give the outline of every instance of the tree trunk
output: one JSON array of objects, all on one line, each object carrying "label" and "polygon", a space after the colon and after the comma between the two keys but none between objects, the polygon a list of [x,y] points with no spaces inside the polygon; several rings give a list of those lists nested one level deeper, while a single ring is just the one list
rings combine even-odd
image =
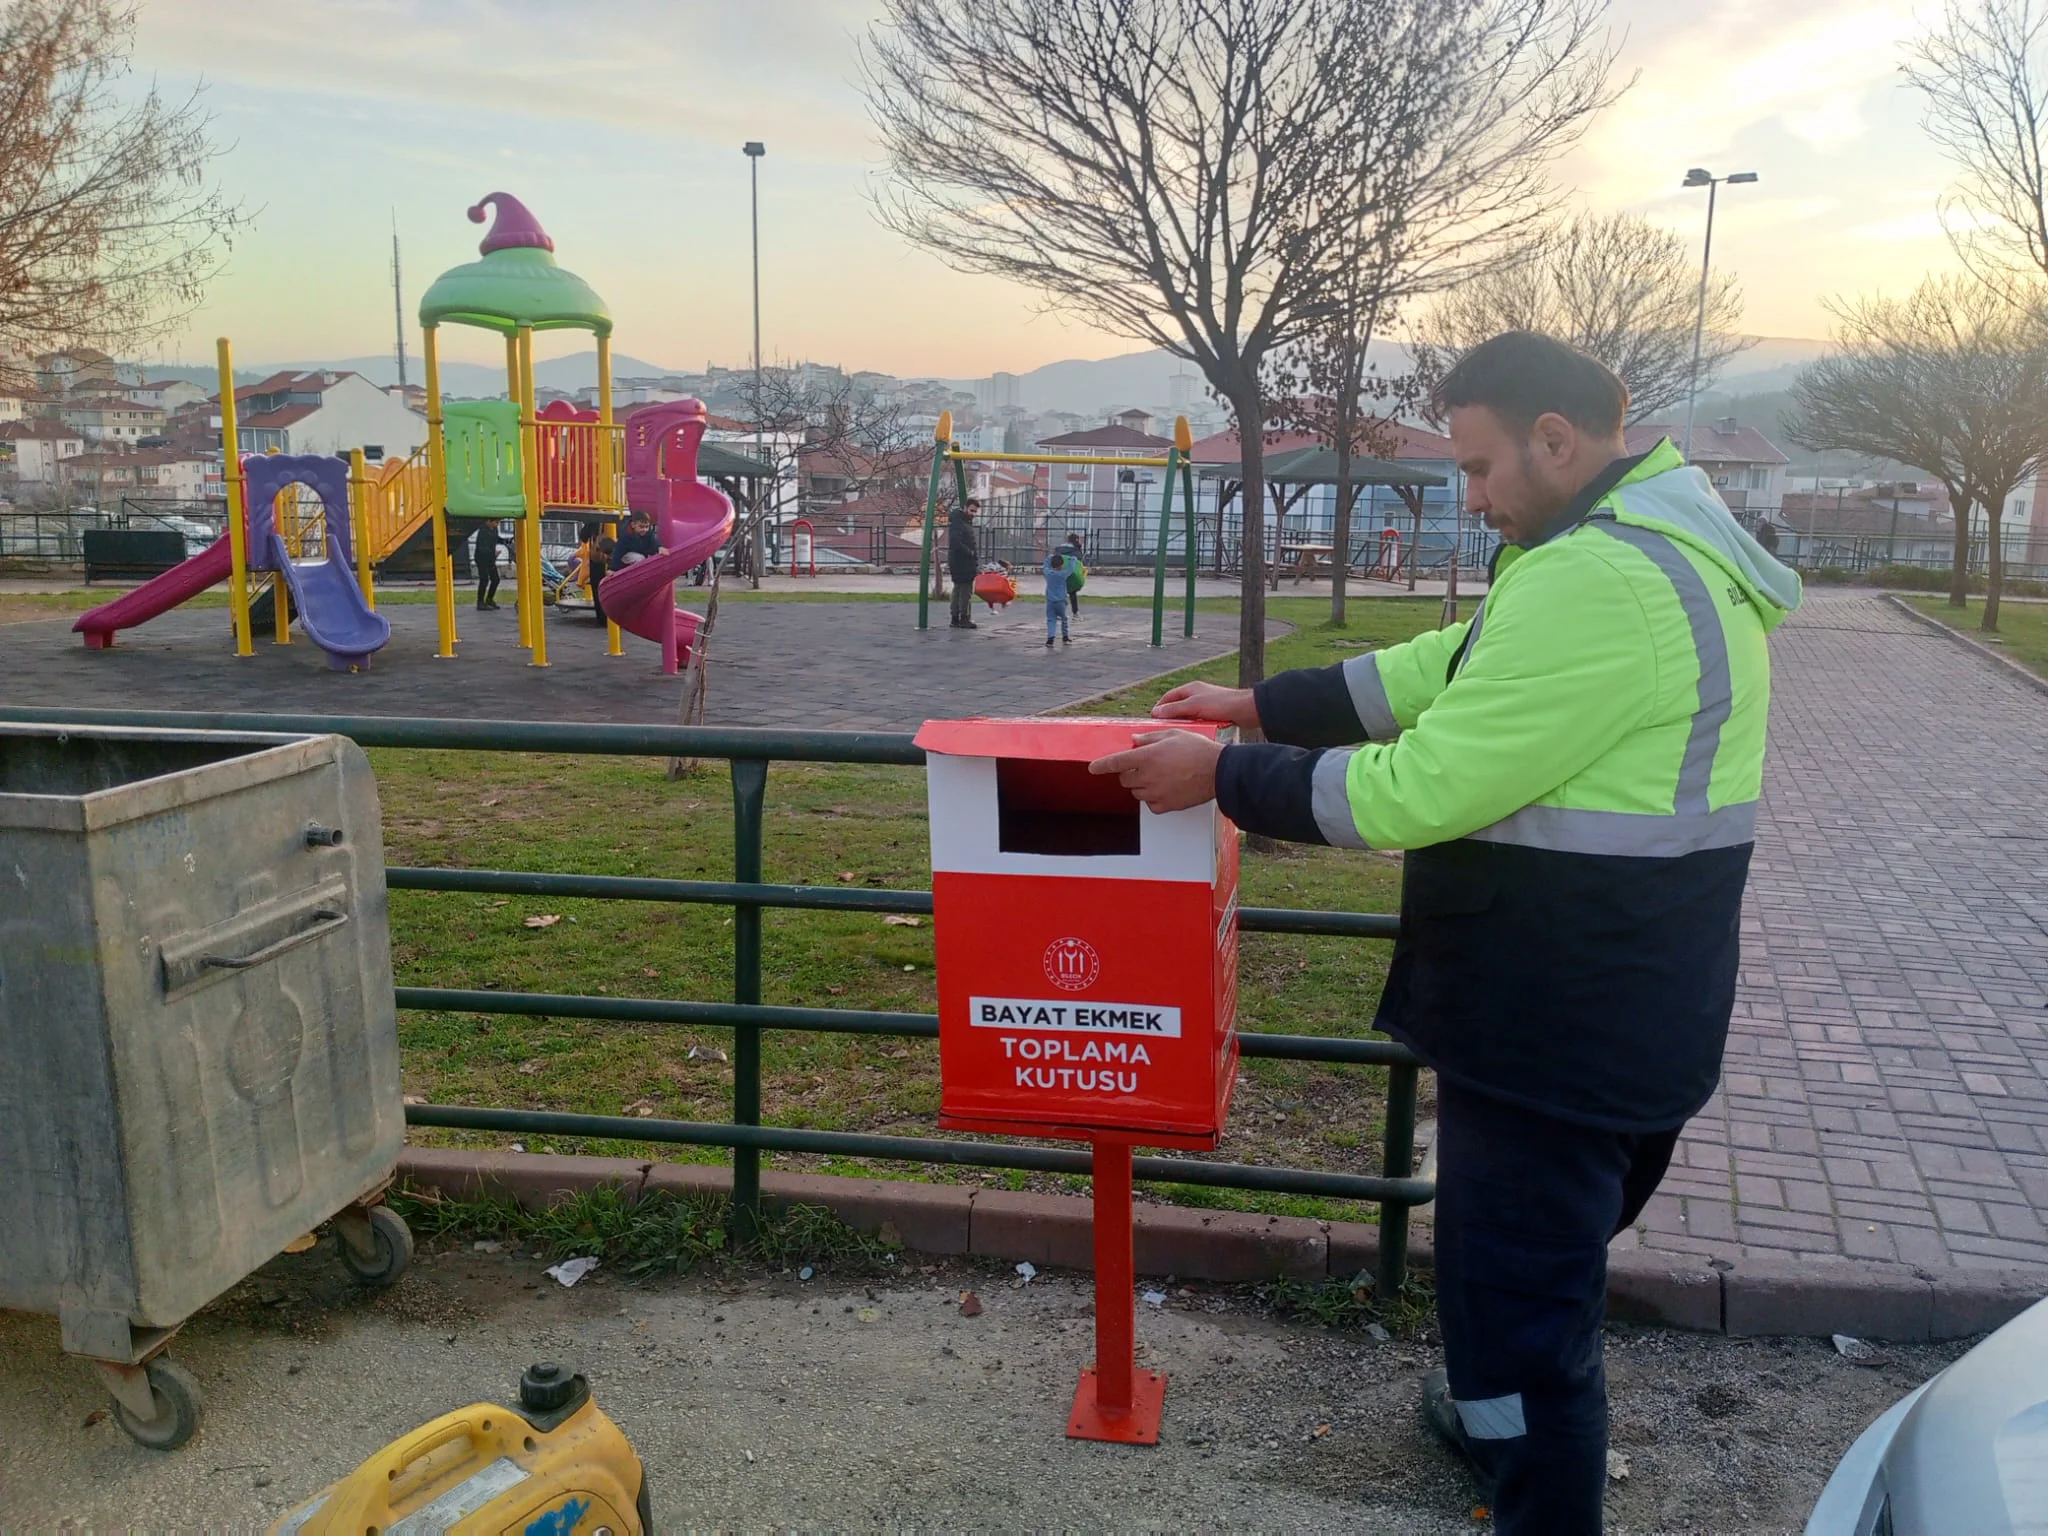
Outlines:
[{"label": "tree trunk", "polygon": [[1241,550],[1240,631],[1238,687],[1250,687],[1265,677],[1265,565],[1263,549],[1265,488],[1263,468],[1263,403],[1256,388],[1249,388],[1231,396],[1241,443],[1241,468],[1240,501],[1243,511]]},{"label": "tree trunk", "polygon": [[[731,562],[730,554],[727,560],[714,564],[704,619],[697,633],[689,664],[685,671],[685,686],[677,723],[685,727],[703,723],[706,696],[708,652],[718,616],[720,588],[724,567]],[[695,771],[699,761],[689,758],[670,758],[667,769],[667,779],[674,781],[686,777]]]},{"label": "tree trunk", "polygon": [[1999,613],[2004,571],[2001,531],[2002,526],[2003,496],[1986,501],[1987,550],[1987,589],[1979,627],[1981,632],[1996,633],[1999,627]]},{"label": "tree trunk", "polygon": [[1967,496],[1951,489],[1950,495],[1955,524],[1950,588],[1947,601],[1950,607],[1966,608],[1971,517],[1972,507]]},{"label": "tree trunk", "polygon": [[1337,487],[1333,534],[1331,625],[1336,628],[1345,628],[1348,560],[1357,487],[1349,483],[1351,459],[1348,449],[1340,442],[1337,462],[1339,483]]}]

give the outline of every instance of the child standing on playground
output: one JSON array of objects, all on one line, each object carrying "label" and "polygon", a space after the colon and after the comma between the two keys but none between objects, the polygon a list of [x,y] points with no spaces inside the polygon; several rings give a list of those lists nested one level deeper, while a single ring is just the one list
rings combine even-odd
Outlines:
[{"label": "child standing on playground", "polygon": [[1053,648],[1056,632],[1062,644],[1071,644],[1068,621],[1069,607],[1068,575],[1069,555],[1057,550],[1049,556],[1042,569],[1045,581],[1046,648]]},{"label": "child standing on playground", "polygon": [[498,523],[488,519],[478,527],[475,537],[473,560],[478,580],[476,607],[478,611],[492,611],[499,607],[495,600],[500,582],[498,561],[503,542]]},{"label": "child standing on playground", "polygon": [[1067,561],[1066,585],[1070,615],[1074,625],[1079,623],[1079,597],[1086,580],[1086,571],[1082,557],[1082,536],[1077,532],[1070,532],[1066,537],[1066,544],[1062,551]]}]

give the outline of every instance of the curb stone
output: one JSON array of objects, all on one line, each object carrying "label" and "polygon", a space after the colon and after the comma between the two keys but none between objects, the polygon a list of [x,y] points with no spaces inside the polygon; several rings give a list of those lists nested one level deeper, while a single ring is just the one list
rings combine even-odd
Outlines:
[{"label": "curb stone", "polygon": [[[1776,1258],[1707,1259],[1638,1248],[1616,1248],[1608,1258],[1608,1307],[1616,1320],[1738,1336],[1847,1334],[1903,1342],[1955,1339],[1989,1332],[2048,1294],[2048,1270],[2022,1268],[1946,1269],[1832,1258],[1798,1261]],[[989,1258],[1080,1270],[1092,1269],[1091,1202],[1079,1197],[928,1183],[763,1171],[762,1194],[773,1205],[824,1205],[849,1225],[928,1254]],[[1281,1278],[1349,1280],[1376,1267],[1378,1231],[1372,1225],[1142,1204],[1135,1211],[1134,1242],[1139,1273],[1238,1284]],[[628,1193],[725,1194],[731,1170],[720,1165],[408,1147],[397,1167],[404,1184],[469,1199],[485,1193],[509,1196],[530,1210],[609,1183]],[[1411,1227],[1410,1268],[1429,1271],[1434,1259],[1426,1225]]]},{"label": "curb stone", "polygon": [[2048,678],[2043,678],[2015,660],[1970,637],[1959,630],[1923,612],[1906,599],[1894,593],[1883,593],[1886,602],[1921,625],[1933,630],[1985,660],[2003,669],[2024,685],[2037,692],[2048,694]]}]

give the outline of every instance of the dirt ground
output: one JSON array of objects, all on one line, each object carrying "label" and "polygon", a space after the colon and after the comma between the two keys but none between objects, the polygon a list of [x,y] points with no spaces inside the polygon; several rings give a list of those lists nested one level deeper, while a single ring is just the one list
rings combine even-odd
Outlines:
[{"label": "dirt ground", "polygon": [[[1431,1337],[1386,1340],[1277,1321],[1241,1293],[1169,1285],[1163,1305],[1139,1304],[1142,1360],[1171,1374],[1162,1444],[1148,1450],[1067,1441],[1062,1433],[1078,1366],[1093,1353],[1088,1279],[1044,1274],[1026,1287],[1010,1269],[904,1259],[902,1274],[877,1282],[756,1272],[637,1285],[600,1272],[565,1291],[528,1254],[423,1249],[412,1275],[387,1294],[355,1291],[327,1251],[315,1252],[279,1260],[190,1323],[174,1351],[208,1394],[199,1436],[169,1456],[139,1449],[106,1417],[94,1374],[58,1353],[54,1322],[0,1313],[0,1528],[247,1528],[270,1520],[411,1427],[467,1401],[507,1399],[529,1360],[561,1359],[583,1370],[647,1464],[659,1527],[835,1528],[1306,1529],[1428,1534],[1485,1530],[1480,1491],[1419,1427],[1420,1378],[1439,1358]],[[1966,1345],[1896,1347],[1875,1367],[1850,1366],[1823,1340],[1735,1340],[1613,1327],[1608,1338],[1615,1444],[1629,1470],[1609,1491],[1613,1532],[1796,1532],[1833,1461],[1871,1418]],[[961,1315],[965,1290],[984,1299],[981,1316]]]}]

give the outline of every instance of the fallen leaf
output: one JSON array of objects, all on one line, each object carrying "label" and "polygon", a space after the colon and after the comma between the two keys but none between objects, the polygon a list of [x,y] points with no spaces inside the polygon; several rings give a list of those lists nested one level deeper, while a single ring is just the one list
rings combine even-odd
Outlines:
[{"label": "fallen leaf", "polygon": [[110,1415],[110,1410],[103,1406],[92,1409],[82,1421],[81,1428],[91,1428],[105,1421]]},{"label": "fallen leaf", "polygon": [[402,1104],[406,1106],[424,1105],[430,1102],[426,1096],[417,1094],[405,1094],[402,1098]]},{"label": "fallen leaf", "polygon": [[501,899],[490,902],[488,905],[490,909],[495,909],[504,907],[510,904],[509,899]]},{"label": "fallen leaf", "polygon": [[523,926],[530,929],[541,929],[551,927],[559,923],[561,919],[560,914],[537,914],[526,916],[523,920]]},{"label": "fallen leaf", "polygon": [[312,1233],[305,1233],[285,1244],[283,1252],[289,1254],[295,1254],[308,1251],[315,1247],[317,1242],[317,1236]]},{"label": "fallen leaf", "polygon": [[834,996],[843,995],[845,990],[843,986],[828,985],[826,988],[827,993]]},{"label": "fallen leaf", "polygon": [[542,1059],[536,1058],[520,1063],[515,1070],[522,1075],[536,1075],[545,1070],[546,1062]]},{"label": "fallen leaf", "polygon": [[1471,1514],[1472,1518],[1477,1521],[1484,1521],[1490,1518],[1491,1514],[1490,1508],[1482,1505],[1473,1507]]},{"label": "fallen leaf", "polygon": [[627,1106],[627,1113],[637,1117],[651,1117],[656,1112],[656,1106],[651,1100],[643,1098],[635,1101]]},{"label": "fallen leaf", "polygon": [[721,1048],[701,1046],[690,1046],[686,1059],[701,1059],[725,1062],[729,1059],[727,1053]]},{"label": "fallen leaf", "polygon": [[883,915],[885,924],[893,926],[912,927],[921,926],[921,919],[914,915],[891,913]]},{"label": "fallen leaf", "polygon": [[971,1318],[981,1316],[985,1310],[983,1304],[976,1293],[970,1291],[963,1293],[959,1310],[962,1316]]},{"label": "fallen leaf", "polygon": [[854,871],[843,871],[838,874],[838,879],[843,882],[851,882],[857,879],[859,875]]},{"label": "fallen leaf", "polygon": [[1331,1433],[1332,1427],[1328,1422],[1317,1426],[1312,1432],[1312,1438],[1320,1439],[1325,1437]]}]

